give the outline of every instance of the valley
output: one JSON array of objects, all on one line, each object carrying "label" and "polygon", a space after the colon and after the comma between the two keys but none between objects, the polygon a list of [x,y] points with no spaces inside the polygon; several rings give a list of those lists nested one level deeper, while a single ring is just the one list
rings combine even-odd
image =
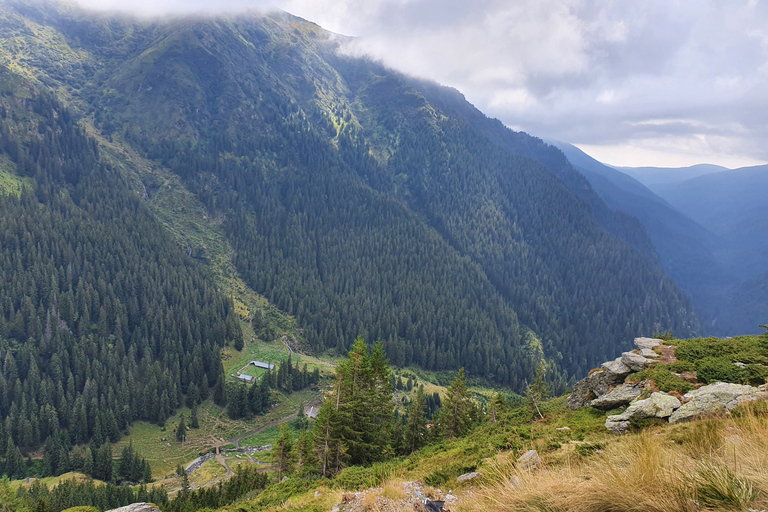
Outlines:
[{"label": "valley", "polygon": [[[678,411],[697,401],[686,394],[720,382],[750,385],[749,396],[765,393],[767,352],[764,248],[763,167],[726,172],[710,166],[680,171],[691,179],[675,183],[650,168],[633,171],[655,181],[649,186],[562,143],[549,143],[485,115],[455,89],[403,74],[374,59],[347,53],[345,38],[283,11],[153,18],[98,12],[56,0],[0,0],[0,512],[102,512],[135,502],[154,502],[163,512],[320,510],[399,510],[442,502],[450,510],[589,510],[700,510],[689,504],[703,498],[711,510],[764,508],[768,483],[759,470],[765,457],[733,441],[732,430],[758,448],[766,442],[765,399],[733,406],[676,426],[660,417],[633,417],[646,400],[674,398]],[[641,366],[614,376],[602,363],[624,358]],[[602,408],[600,398],[628,389],[633,397]],[[653,498],[665,486],[675,494],[655,509]],[[611,506],[610,490],[618,486],[629,497]],[[631,344],[636,338],[658,337],[652,348]],[[728,490],[711,492],[721,476]]]}]

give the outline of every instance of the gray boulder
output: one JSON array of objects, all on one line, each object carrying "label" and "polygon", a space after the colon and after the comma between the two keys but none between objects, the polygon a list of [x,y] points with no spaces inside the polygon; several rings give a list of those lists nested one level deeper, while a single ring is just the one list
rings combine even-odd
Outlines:
[{"label": "gray boulder", "polygon": [[653,360],[647,358],[640,354],[635,353],[631,352],[624,352],[621,357],[622,362],[627,366],[634,372],[639,372],[645,367],[653,362]]},{"label": "gray boulder", "polygon": [[143,503],[136,503],[115,509],[110,510],[106,512],[161,512],[159,508],[158,508],[152,504],[141,502]]},{"label": "gray boulder", "polygon": [[604,395],[592,400],[589,405],[599,409],[608,410],[628,404],[639,397],[646,384],[646,380],[636,384],[622,384],[616,387],[612,390]]},{"label": "gray boulder", "polygon": [[608,430],[616,434],[624,434],[630,426],[630,421],[617,419],[618,415],[608,416],[606,419],[605,425]]},{"label": "gray boulder", "polygon": [[647,358],[658,358],[659,356],[660,355],[653,350],[651,349],[642,348],[644,349],[640,349],[640,355]]},{"label": "gray boulder", "polygon": [[628,408],[621,414],[617,415],[608,416],[606,420],[606,428],[614,432],[623,433],[616,431],[620,429],[626,430],[627,425],[622,422],[628,422],[632,419],[642,419],[655,417],[662,418],[666,418],[673,414],[673,411],[681,406],[680,400],[663,392],[653,392],[649,398],[642,400],[638,400],[630,404]]},{"label": "gray boulder", "polygon": [[768,392],[762,391],[758,388],[746,385],[717,382],[687,393],[684,397],[689,400],[675,411],[669,419],[670,423],[685,421],[697,416],[721,413],[732,409],[746,402],[763,399],[768,399]]},{"label": "gray boulder", "polygon": [[600,370],[594,371],[584,379],[575,384],[573,392],[567,400],[567,405],[574,410],[589,405],[591,400],[606,394],[610,392],[613,386],[622,382],[631,371],[618,359],[608,363],[604,363]]},{"label": "gray boulder", "polygon": [[662,344],[663,340],[659,339],[642,337],[637,337],[634,341],[635,346],[639,349],[652,349]]},{"label": "gray boulder", "polygon": [[542,461],[537,452],[537,451],[532,449],[526,452],[517,459],[517,463],[519,464],[521,468],[527,471],[533,470],[537,468],[542,462]]},{"label": "gray boulder", "polygon": [[612,361],[606,362],[601,365],[601,369],[606,372],[615,376],[621,382],[625,377],[629,375],[632,371],[629,367],[622,362],[621,357],[620,357]]},{"label": "gray boulder", "polygon": [[570,409],[575,410],[586,406],[590,402],[593,397],[587,379],[582,379],[575,384],[573,391],[567,399],[567,404]]},{"label": "gray boulder", "polygon": [[472,472],[470,473],[463,474],[458,477],[457,478],[457,483],[461,483],[479,478],[482,474],[478,472]]}]

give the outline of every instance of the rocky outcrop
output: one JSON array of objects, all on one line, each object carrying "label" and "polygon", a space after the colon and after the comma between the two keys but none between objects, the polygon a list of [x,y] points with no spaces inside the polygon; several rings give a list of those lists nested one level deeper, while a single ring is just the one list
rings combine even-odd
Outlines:
[{"label": "rocky outcrop", "polygon": [[[574,410],[587,406],[591,406],[606,409],[628,404],[640,394],[626,388],[621,389],[609,398],[603,398],[624,382],[627,376],[644,368],[654,362],[654,358],[658,357],[653,348],[661,345],[662,340],[647,338],[636,338],[635,343],[640,353],[626,352],[616,359],[602,364],[600,369],[592,371],[589,376],[576,384],[573,392],[567,401],[568,406]],[[620,400],[616,400],[619,396],[623,396]]]},{"label": "rocky outcrop", "polygon": [[607,429],[615,433],[624,433],[630,425],[630,420],[635,419],[642,419],[655,417],[662,418],[667,418],[671,416],[675,410],[681,406],[681,402],[675,397],[662,392],[653,392],[649,398],[642,400],[635,400],[622,414],[607,416],[605,425]]},{"label": "rocky outcrop", "polygon": [[642,381],[636,384],[621,384],[609,392],[591,401],[590,406],[604,410],[610,410],[630,403],[641,395],[646,385],[646,381]]},{"label": "rocky outcrop", "polygon": [[685,395],[681,401],[675,397],[662,392],[652,393],[644,399],[640,399],[647,390],[648,383],[642,381],[638,383],[626,382],[632,374],[641,371],[660,357],[656,350],[661,350],[664,361],[675,360],[671,352],[673,348],[664,346],[662,340],[650,338],[635,338],[636,351],[623,353],[621,357],[603,364],[599,370],[595,370],[586,378],[576,384],[573,393],[566,402],[573,410],[587,406],[608,410],[623,406],[629,406],[622,414],[607,416],[605,425],[608,430],[620,434],[626,432],[632,420],[653,417],[667,419],[671,423],[676,423],[700,416],[726,412],[742,404],[755,400],[768,399],[768,392],[765,385],[758,387],[718,382],[701,387]]},{"label": "rocky outcrop", "polygon": [[648,349],[652,350],[657,347],[663,344],[663,340],[654,338],[639,337],[634,339],[635,346],[642,350],[644,349]]},{"label": "rocky outcrop", "polygon": [[768,399],[768,392],[752,386],[720,382],[716,382],[688,393],[683,397],[686,402],[673,413],[669,419],[670,423],[676,423],[688,420],[694,417],[720,413],[730,410],[741,404],[760,399]]},{"label": "rocky outcrop", "polygon": [[634,372],[638,372],[643,370],[647,366],[651,364],[653,360],[642,355],[638,353],[630,352],[624,352],[621,357],[622,362],[627,366]]},{"label": "rocky outcrop", "polygon": [[608,393],[617,385],[623,382],[628,375],[632,372],[630,368],[623,363],[620,358],[613,361],[605,363],[601,366],[601,369],[591,372],[589,376],[576,384],[573,392],[567,401],[568,406],[574,410],[591,404],[594,399],[602,396]]}]

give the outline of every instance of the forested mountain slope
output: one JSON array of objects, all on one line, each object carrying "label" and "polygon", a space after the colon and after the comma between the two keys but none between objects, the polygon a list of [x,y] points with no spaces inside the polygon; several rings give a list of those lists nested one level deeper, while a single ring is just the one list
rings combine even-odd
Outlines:
[{"label": "forested mountain slope", "polygon": [[768,187],[768,166],[756,166],[714,173],[675,183],[655,185],[651,189],[682,212],[720,237],[723,242],[718,246],[722,259],[731,266],[731,270],[744,280],[768,271],[768,262],[765,257],[768,246],[768,203],[764,194]]},{"label": "forested mountain slope", "polygon": [[[1,6],[2,59],[14,70],[50,87],[100,135],[173,172],[219,223],[234,251],[232,261],[245,281],[276,305],[294,315],[312,349],[345,352],[358,334],[381,340],[394,364],[417,364],[434,371],[467,367],[467,372],[521,389],[543,356],[551,362],[554,375],[579,375],[612,355],[636,335],[668,328],[683,336],[698,330],[697,320],[683,294],[663,272],[644,232],[632,218],[613,214],[557,151],[524,134],[517,134],[474,111],[473,118],[455,112],[475,110],[462,100],[439,101],[435,87],[418,83],[369,61],[338,56],[338,39],[317,26],[285,14],[152,22],[98,16],[66,8],[10,2]],[[157,184],[144,180],[150,198]]]},{"label": "forested mountain slope", "polygon": [[[703,321],[705,333],[724,336],[758,332],[768,307],[765,271],[764,244],[767,239],[765,202],[761,197],[768,174],[760,167],[705,175],[675,183],[656,184],[652,187],[664,195],[664,199],[630,176],[598,162],[571,145],[557,143],[570,161],[590,182],[593,187],[610,208],[626,212],[639,219],[651,237],[667,272],[691,298]],[[695,166],[701,168],[712,170],[713,166]]]},{"label": "forested mountain slope", "polygon": [[13,454],[13,446],[34,447],[48,439],[65,454],[49,471],[66,471],[70,443],[117,441],[121,430],[138,418],[163,422],[193,387],[207,390],[218,382],[223,386],[219,350],[225,343],[242,336],[231,302],[222,297],[214,284],[164,236],[163,229],[115,171],[101,160],[96,142],[85,134],[69,111],[53,97],[0,66],[0,146],[6,174],[21,183],[17,193],[4,192],[0,197],[0,356],[0,453]]}]

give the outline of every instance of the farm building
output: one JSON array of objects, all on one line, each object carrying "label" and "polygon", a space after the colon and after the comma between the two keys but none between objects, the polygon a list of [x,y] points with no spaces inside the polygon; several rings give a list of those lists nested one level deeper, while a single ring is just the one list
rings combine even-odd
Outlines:
[{"label": "farm building", "polygon": [[255,366],[255,367],[270,370],[272,370],[276,367],[272,364],[270,364],[258,361],[252,361],[249,363]]},{"label": "farm building", "polygon": [[235,377],[244,381],[248,383],[252,382],[254,379],[254,377],[249,375],[241,374],[237,374]]}]

